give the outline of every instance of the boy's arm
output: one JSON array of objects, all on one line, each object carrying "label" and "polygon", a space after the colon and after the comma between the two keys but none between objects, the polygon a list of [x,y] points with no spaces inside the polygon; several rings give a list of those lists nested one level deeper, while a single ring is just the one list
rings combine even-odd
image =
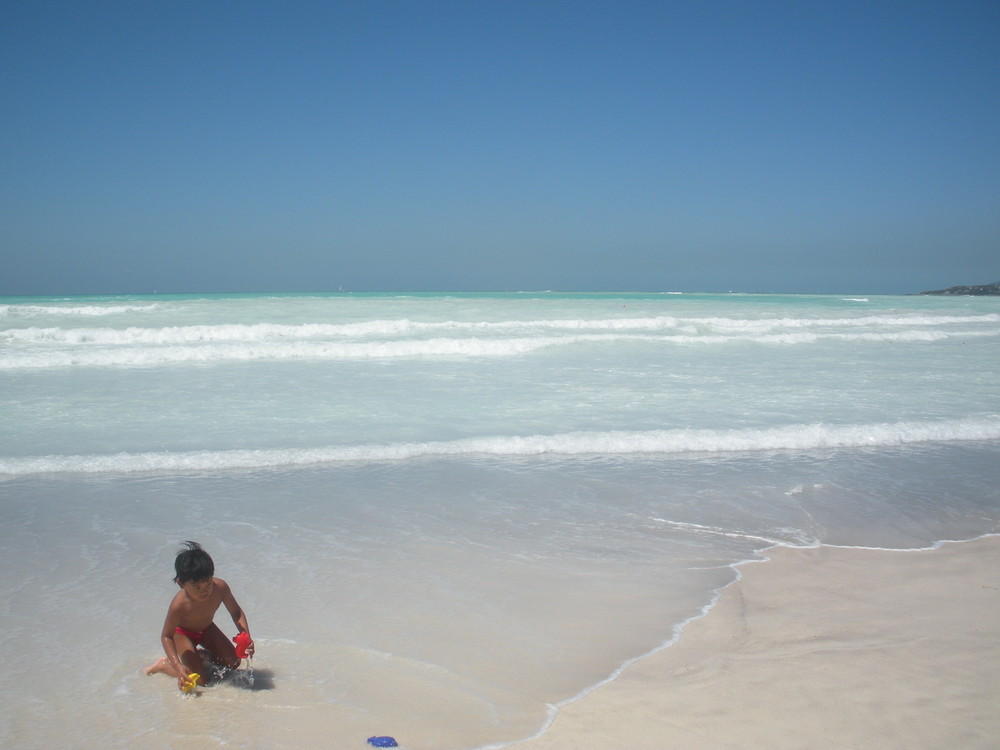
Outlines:
[{"label": "boy's arm", "polygon": [[[240,633],[245,632],[249,635],[249,629],[246,616],[242,609],[236,600],[228,584],[221,582],[222,586],[223,602],[225,605]],[[247,654],[252,657],[254,653],[254,645],[252,637],[247,647]]]}]

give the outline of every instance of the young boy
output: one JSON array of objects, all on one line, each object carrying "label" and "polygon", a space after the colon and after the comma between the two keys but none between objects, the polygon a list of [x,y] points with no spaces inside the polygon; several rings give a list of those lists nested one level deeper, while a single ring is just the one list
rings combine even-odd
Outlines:
[{"label": "young boy", "polygon": [[[177,679],[179,689],[184,690],[188,674],[195,672],[204,675],[207,670],[201,654],[211,657],[212,663],[232,669],[238,667],[241,661],[236,655],[234,645],[212,620],[220,605],[225,605],[240,633],[248,632],[247,619],[226,582],[214,576],[214,561],[197,543],[189,541],[175,559],[175,581],[181,589],[170,603],[161,634],[161,640],[166,656],[146,669],[146,674],[166,673]],[[246,652],[251,656],[255,653],[252,639]],[[198,685],[206,685],[206,680],[203,675],[198,681]]]}]

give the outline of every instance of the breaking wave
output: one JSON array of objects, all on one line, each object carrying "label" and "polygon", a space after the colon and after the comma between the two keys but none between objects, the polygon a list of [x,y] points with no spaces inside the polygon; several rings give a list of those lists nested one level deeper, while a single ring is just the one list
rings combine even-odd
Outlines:
[{"label": "breaking wave", "polygon": [[1000,414],[981,418],[931,422],[907,422],[849,425],[819,424],[731,430],[693,429],[573,432],[549,435],[483,437],[441,441],[346,445],[307,448],[174,452],[121,453],[108,455],[86,455],[11,457],[0,459],[0,474],[16,476],[51,473],[84,473],[183,472],[277,468],[343,462],[375,462],[458,456],[526,457],[546,454],[567,455],[598,455],[720,453],[809,450],[866,447],[888,447],[927,442],[1000,440]]},{"label": "breaking wave", "polygon": [[899,315],[828,319],[792,318],[747,319],[714,317],[694,318],[659,316],[644,318],[433,322],[396,319],[337,324],[307,323],[292,325],[272,323],[113,328],[109,327],[44,327],[10,328],[0,332],[0,370],[93,366],[153,366],[162,364],[315,359],[342,360],[429,357],[513,357],[556,346],[627,341],[675,345],[717,345],[735,343],[798,345],[821,341],[894,342],[898,341],[931,342],[956,337],[1000,336],[999,314],[954,316]]},{"label": "breaking wave", "polygon": [[153,302],[152,304],[118,305],[44,305],[22,304],[0,304],[0,318],[27,318],[47,315],[52,316],[65,316],[98,317],[122,314],[149,312],[157,309],[161,306]]}]

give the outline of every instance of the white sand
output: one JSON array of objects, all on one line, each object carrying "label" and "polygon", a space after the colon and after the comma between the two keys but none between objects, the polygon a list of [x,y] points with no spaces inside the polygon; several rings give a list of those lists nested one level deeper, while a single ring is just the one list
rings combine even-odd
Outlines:
[{"label": "white sand", "polygon": [[561,709],[550,728],[539,738],[514,745],[518,750],[638,748],[739,749],[896,748],[1000,748],[1000,537],[994,536],[929,551],[901,552],[832,548],[771,550],[771,562],[743,566],[741,580],[727,589],[707,616],[690,624],[674,645],[630,666],[620,677]]}]

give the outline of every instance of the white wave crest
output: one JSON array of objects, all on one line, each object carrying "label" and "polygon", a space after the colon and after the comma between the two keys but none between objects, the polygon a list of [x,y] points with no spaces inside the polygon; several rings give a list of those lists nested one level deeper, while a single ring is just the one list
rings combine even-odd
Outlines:
[{"label": "white wave crest", "polygon": [[444,321],[434,322],[394,319],[339,324],[311,323],[293,325],[268,323],[173,326],[158,328],[25,328],[0,331],[0,340],[43,344],[154,345],[200,343],[223,341],[231,342],[408,336],[439,332],[474,334],[530,335],[548,331],[599,332],[630,332],[675,331],[683,335],[741,332],[761,335],[782,330],[792,332],[812,330],[819,334],[831,335],[842,328],[874,327],[890,326],[890,330],[904,326],[926,328],[959,324],[1000,323],[1000,314],[968,316],[870,316],[858,318],[826,319],[790,318],[749,319],[731,318],[679,318],[671,316],[636,318],[481,321]]},{"label": "white wave crest", "polygon": [[803,330],[748,334],[682,333],[666,336],[643,333],[585,333],[529,337],[407,338],[363,341],[310,339],[309,327],[291,327],[287,335],[257,340],[252,326],[213,326],[176,329],[25,329],[0,333],[0,343],[10,343],[0,357],[0,370],[40,369],[80,366],[117,367],[145,367],[169,364],[299,360],[346,360],[460,357],[499,358],[523,355],[551,347],[588,343],[644,342],[662,345],[718,345],[736,343],[783,345],[802,345],[824,340],[853,342],[932,342],[954,337],[970,338],[1000,335],[1000,328],[985,330],[902,330],[877,332],[827,333]]},{"label": "white wave crest", "polygon": [[158,303],[135,305],[72,305],[0,304],[0,317],[9,317],[16,318],[41,316],[45,315],[66,316],[95,317],[122,314],[149,312],[159,308]]},{"label": "white wave crest", "polygon": [[785,329],[789,330],[812,329],[834,331],[838,329],[869,327],[874,329],[908,327],[930,328],[966,324],[987,324],[1000,322],[1000,314],[990,313],[977,315],[943,315],[903,314],[871,315],[860,317],[838,318],[724,318],[718,317],[685,319],[684,322],[704,326],[722,331],[733,331],[766,332]]},{"label": "white wave crest", "polygon": [[224,343],[182,346],[101,348],[10,353],[0,359],[0,370],[51,368],[78,366],[110,366],[143,367],[169,364],[299,360],[306,359],[329,360],[352,360],[431,357],[475,357],[484,358],[514,356],[550,346],[599,337],[581,336],[556,340],[545,338],[498,339],[429,339],[365,342],[292,342]]},{"label": "white wave crest", "polygon": [[528,334],[546,330],[599,331],[655,330],[676,327],[676,320],[652,318],[647,319],[594,321],[575,320],[553,321],[463,322],[453,321],[433,323],[406,320],[384,320],[347,324],[252,324],[174,326],[159,328],[29,328],[0,331],[0,340],[29,344],[83,345],[157,345],[223,342],[255,342],[322,339],[337,339],[404,336],[445,331],[472,334]]},{"label": "white wave crest", "polygon": [[287,467],[343,462],[395,461],[426,457],[468,456],[605,455],[758,452],[764,451],[896,446],[924,442],[1000,440],[1000,416],[936,422],[907,422],[854,425],[813,424],[738,430],[681,429],[631,432],[622,431],[574,432],[554,435],[500,436],[439,441],[331,446],[313,448],[174,452],[124,453],[109,455],[83,455],[0,458],[0,475],[27,475],[45,473],[118,473],[162,471],[180,472]]}]

